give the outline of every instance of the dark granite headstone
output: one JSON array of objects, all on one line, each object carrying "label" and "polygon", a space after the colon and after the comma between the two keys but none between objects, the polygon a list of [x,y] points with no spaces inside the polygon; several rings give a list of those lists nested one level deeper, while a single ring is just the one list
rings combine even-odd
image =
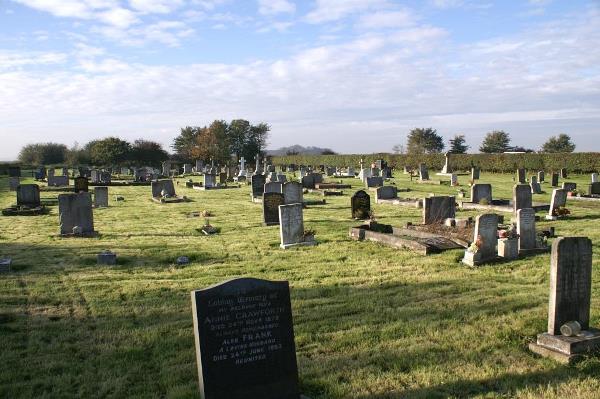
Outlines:
[{"label": "dark granite headstone", "polygon": [[471,170],[471,180],[478,180],[480,177],[480,168],[476,167],[472,167]]},{"label": "dark granite headstone", "polygon": [[261,174],[254,174],[256,175],[252,175],[251,179],[252,195],[254,198],[263,196],[264,184],[265,186],[266,179],[265,175]]},{"label": "dark granite headstone", "polygon": [[471,186],[471,202],[479,205],[482,201],[487,202],[488,205],[492,204],[492,188],[491,184],[486,184],[476,183]]},{"label": "dark granite headstone", "polygon": [[173,180],[169,179],[161,179],[163,180],[152,181],[151,184],[152,198],[161,198],[162,194],[163,189],[167,195],[171,197],[176,197],[175,189],[173,184]]},{"label": "dark granite headstone", "polygon": [[93,213],[92,208],[92,202],[90,193],[84,192],[79,193],[61,194],[58,195],[60,233],[61,235],[74,233],[73,227],[78,227],[81,234],[90,234],[94,233]]},{"label": "dark granite headstone", "polygon": [[530,185],[526,184],[516,184],[513,188],[513,210],[516,214],[517,209],[528,208],[532,208],[532,196],[531,189]]},{"label": "dark granite headstone", "polygon": [[600,182],[595,182],[588,185],[588,195],[600,195]]},{"label": "dark granite headstone", "polygon": [[74,191],[75,193],[84,192],[88,192],[89,190],[88,186],[89,184],[88,179],[85,177],[78,177],[74,179]]},{"label": "dark granite headstone", "polygon": [[517,179],[518,183],[522,184],[526,183],[526,171],[524,168],[521,168],[517,169]]},{"label": "dark granite headstone", "polygon": [[573,182],[563,182],[562,185],[562,189],[564,189],[568,192],[570,192],[576,190],[577,186],[577,184]]},{"label": "dark granite headstone", "polygon": [[427,167],[424,163],[420,163],[419,166],[419,179],[420,181],[424,181],[429,180],[429,176]]},{"label": "dark granite headstone", "polygon": [[370,206],[370,197],[364,190],[359,190],[353,195],[351,199],[351,203],[352,217],[355,219],[368,219],[370,216],[371,207]]},{"label": "dark granite headstone", "polygon": [[8,173],[9,177],[21,177],[21,168],[18,166],[9,166],[8,169]]},{"label": "dark granite headstone", "polygon": [[553,172],[551,176],[551,186],[554,187],[558,187],[559,177],[558,173],[554,172]]},{"label": "dark granite headstone", "polygon": [[270,281],[251,278],[241,278],[224,282],[204,289],[191,292],[194,331],[200,392],[200,398],[207,399],[300,399],[289,286],[287,281]]},{"label": "dark granite headstone", "polygon": [[444,223],[447,218],[455,218],[456,213],[456,204],[454,196],[434,196],[430,197],[424,198],[423,205],[423,224],[429,224]]},{"label": "dark granite headstone", "polygon": [[565,323],[571,321],[578,321],[582,329],[586,331],[589,327],[592,268],[592,241],[585,237],[560,237],[552,243],[549,310],[548,321],[548,333],[552,335],[559,335],[561,326]]},{"label": "dark granite headstone", "polygon": [[383,177],[378,176],[375,176],[371,177],[367,177],[366,180],[366,187],[369,188],[381,187],[384,183],[384,181]]},{"label": "dark granite headstone", "polygon": [[538,171],[537,178],[538,176],[538,182],[541,183],[545,182],[545,172],[543,171]]},{"label": "dark granite headstone", "polygon": [[272,192],[267,192],[263,194],[263,218],[264,224],[268,226],[273,225],[279,225],[279,206],[285,204],[284,196],[282,193]]},{"label": "dark granite headstone", "polygon": [[305,188],[310,189],[314,189],[315,187],[315,174],[311,173],[304,176],[303,176],[301,181],[302,183],[302,187]]},{"label": "dark granite headstone", "polygon": [[398,191],[397,187],[393,186],[381,186],[376,189],[376,200],[390,200],[398,198]]},{"label": "dark granite headstone", "polygon": [[567,173],[567,169],[565,168],[561,168],[560,173],[560,177],[564,179],[568,177]]},{"label": "dark granite headstone", "polygon": [[39,207],[41,205],[40,198],[40,190],[38,184],[21,184],[16,188],[17,198],[17,206]]}]

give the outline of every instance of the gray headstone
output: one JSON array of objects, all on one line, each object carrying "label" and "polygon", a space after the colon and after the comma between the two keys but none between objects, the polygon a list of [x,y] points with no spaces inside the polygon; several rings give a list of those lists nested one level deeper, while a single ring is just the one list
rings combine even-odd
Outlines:
[{"label": "gray headstone", "polygon": [[271,181],[273,182],[269,182],[264,185],[264,193],[272,193],[270,192],[278,193],[282,193],[282,183],[275,181]]},{"label": "gray headstone", "polygon": [[287,281],[271,281],[248,278],[242,278],[224,282],[207,288],[191,292],[194,332],[200,391],[200,398],[207,399],[300,399],[289,286]]},{"label": "gray headstone", "polygon": [[497,254],[496,246],[497,242],[498,214],[483,214],[476,217],[474,236],[474,241],[479,241],[480,245],[478,250],[481,255],[481,260],[487,260],[496,258]]},{"label": "gray headstone", "polygon": [[447,218],[455,218],[456,205],[454,196],[434,196],[424,198],[423,205],[423,224],[443,224]]},{"label": "gray headstone", "polygon": [[471,170],[471,180],[476,180],[480,179],[480,168],[476,167],[472,167]]},{"label": "gray headstone", "polygon": [[535,218],[535,210],[532,208],[522,208],[517,211],[517,232],[519,235],[519,250],[527,250],[536,248],[536,241]]},{"label": "gray headstone", "polygon": [[488,204],[492,204],[492,188],[491,184],[482,184],[478,183],[471,186],[471,202],[478,204],[485,200]]},{"label": "gray headstone", "polygon": [[279,206],[284,204],[284,196],[282,193],[272,192],[265,192],[263,195],[263,218],[264,224],[268,226],[273,225],[279,224]]},{"label": "gray headstone", "polygon": [[546,182],[545,181],[545,172],[543,171],[538,171],[538,176],[537,176],[539,184],[540,183]]},{"label": "gray headstone", "polygon": [[304,236],[303,213],[303,205],[300,203],[279,206],[280,234],[282,248],[286,245],[295,244],[302,242]]},{"label": "gray headstone", "polygon": [[192,173],[192,165],[187,163],[186,162],[183,166],[183,172],[184,174],[188,174]]},{"label": "gray headstone", "polygon": [[370,188],[373,187],[378,187],[383,186],[384,182],[383,178],[378,176],[374,176],[372,177],[367,177],[366,180],[366,187]]},{"label": "gray headstone", "polygon": [[20,185],[20,177],[9,177],[9,190],[12,191],[16,191],[18,186]]},{"label": "gray headstone", "polygon": [[40,198],[40,190],[38,184],[22,184],[17,187],[17,206],[39,207],[41,205]]},{"label": "gray headstone", "polygon": [[152,196],[155,198],[160,198],[162,195],[163,189],[169,197],[176,197],[175,189],[173,183],[172,179],[163,179],[161,180],[151,181],[151,186]]},{"label": "gray headstone", "polygon": [[554,189],[552,193],[550,206],[549,211],[549,216],[553,215],[554,208],[555,209],[556,209],[560,207],[565,207],[567,198],[567,191],[563,189]]},{"label": "gray headstone", "polygon": [[80,226],[82,234],[90,234],[94,232],[92,202],[90,193],[84,192],[78,193],[58,194],[59,212],[60,234],[69,234],[73,233],[73,227]]},{"label": "gray headstone", "polygon": [[97,264],[102,265],[116,265],[116,263],[117,255],[110,251],[106,250],[104,251],[103,251],[97,255]]},{"label": "gray headstone", "polygon": [[591,176],[591,183],[597,183],[598,181],[598,173],[592,173]]},{"label": "gray headstone", "polygon": [[567,169],[566,168],[562,168],[560,171],[560,177],[564,179],[567,178],[568,178],[567,171]]},{"label": "gray headstone", "polygon": [[398,191],[396,187],[394,186],[381,186],[376,189],[376,200],[385,199],[389,200],[390,199],[394,199],[398,198]]},{"label": "gray headstone", "polygon": [[49,168],[47,171],[47,177],[54,177],[55,175],[55,169],[53,168]]},{"label": "gray headstone", "polygon": [[82,176],[81,176],[74,178],[74,191],[75,193],[82,192],[88,192],[89,190],[89,182],[87,178]]},{"label": "gray headstone", "polygon": [[98,186],[94,188],[94,204],[96,208],[101,207],[108,207],[109,205],[109,198],[108,187],[104,186]]},{"label": "gray headstone", "polygon": [[282,187],[282,191],[284,195],[284,201],[286,205],[291,204],[298,203],[303,204],[303,190],[302,185],[298,182],[285,182]]},{"label": "gray headstone", "polygon": [[441,173],[451,173],[452,171],[452,169],[450,165],[450,156],[451,152],[446,152],[445,155],[445,163],[443,168],[442,169]]},{"label": "gray headstone", "polygon": [[540,183],[537,181],[537,177],[535,176],[530,176],[530,186],[532,194],[541,194],[542,192]]},{"label": "gray headstone", "polygon": [[527,184],[516,184],[513,188],[513,210],[515,213],[518,209],[527,208],[532,208],[532,198],[531,187]]},{"label": "gray headstone", "polygon": [[565,323],[571,321],[579,322],[583,330],[587,330],[589,326],[592,271],[592,243],[587,237],[559,237],[552,243],[550,282],[550,292],[548,322],[548,333],[552,335],[559,335],[561,326]]},{"label": "gray headstone", "polygon": [[589,185],[588,186],[588,195],[600,195],[600,182],[594,182]]},{"label": "gray headstone", "polygon": [[165,176],[170,176],[171,167],[171,163],[168,161],[164,161],[162,164],[162,175]]},{"label": "gray headstone", "polygon": [[69,184],[69,177],[67,176],[50,176],[50,174],[47,178],[48,186],[56,186],[54,187],[63,186],[68,186]]},{"label": "gray headstone", "polygon": [[573,182],[563,182],[562,185],[562,189],[564,189],[569,192],[572,191],[576,190],[577,186],[577,184]]},{"label": "gray headstone", "polygon": [[358,190],[351,198],[351,207],[352,217],[355,219],[368,219],[370,216],[371,207],[370,204],[370,196],[363,190]]},{"label": "gray headstone", "polygon": [[264,186],[266,182],[266,178],[265,175],[261,174],[255,174],[251,176],[252,197],[256,198],[258,197],[262,197],[264,190]]}]

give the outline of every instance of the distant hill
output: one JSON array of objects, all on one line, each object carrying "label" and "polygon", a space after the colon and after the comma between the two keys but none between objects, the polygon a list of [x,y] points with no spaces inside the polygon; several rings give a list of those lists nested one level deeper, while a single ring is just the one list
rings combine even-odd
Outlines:
[{"label": "distant hill", "polygon": [[300,145],[292,145],[294,146],[284,147],[273,150],[266,150],[267,155],[273,156],[277,156],[290,154],[307,155],[319,155],[324,153],[329,154],[336,154],[331,149],[327,148],[313,147],[315,146],[304,147]]}]

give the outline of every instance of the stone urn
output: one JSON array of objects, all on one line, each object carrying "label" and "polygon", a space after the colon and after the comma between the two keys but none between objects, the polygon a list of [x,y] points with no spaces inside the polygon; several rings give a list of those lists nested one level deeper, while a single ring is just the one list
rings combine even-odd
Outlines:
[{"label": "stone urn", "polygon": [[498,255],[503,258],[508,260],[517,259],[518,257],[518,238],[499,238],[498,241]]}]

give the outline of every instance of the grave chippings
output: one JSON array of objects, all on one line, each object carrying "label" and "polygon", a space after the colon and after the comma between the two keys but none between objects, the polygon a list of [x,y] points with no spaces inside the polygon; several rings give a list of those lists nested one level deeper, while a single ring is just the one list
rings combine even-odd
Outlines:
[{"label": "grave chippings", "polygon": [[272,399],[299,399],[300,395],[289,287],[288,281],[271,281],[252,278],[241,278],[227,281],[204,289],[191,291],[192,310],[200,395],[203,399],[247,399],[251,398]]}]

